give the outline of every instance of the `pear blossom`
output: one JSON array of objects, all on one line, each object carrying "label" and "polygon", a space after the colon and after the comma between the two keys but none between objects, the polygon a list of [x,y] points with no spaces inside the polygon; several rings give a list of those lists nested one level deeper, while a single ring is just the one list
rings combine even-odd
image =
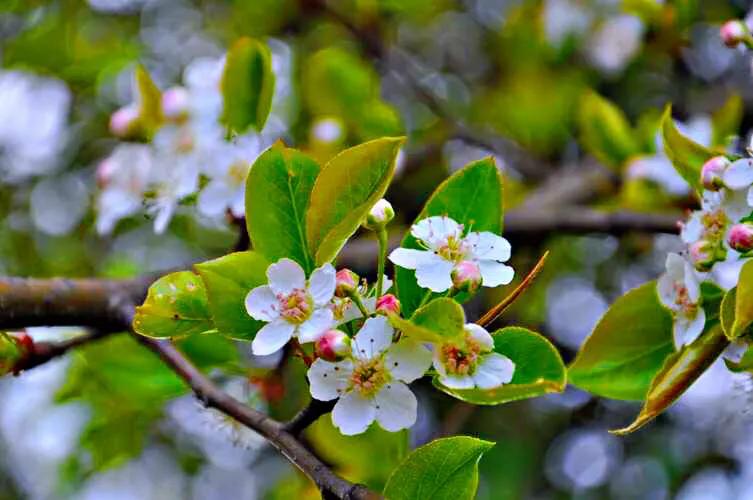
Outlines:
[{"label": "pear blossom", "polygon": [[730,164],[723,173],[722,178],[724,185],[731,190],[736,191],[744,191],[746,201],[748,206],[753,206],[753,158],[743,158],[735,161]]},{"label": "pear blossom", "polygon": [[376,202],[367,215],[363,225],[366,229],[375,230],[382,228],[394,218],[395,214],[393,207],[386,199],[381,199]]},{"label": "pear blossom", "polygon": [[[333,300],[332,309],[338,325],[344,324],[356,319],[364,317],[362,313],[349,297],[339,297],[336,292],[336,296]],[[378,299],[375,295],[375,288],[369,290],[366,284],[363,284],[355,290],[360,295],[362,303],[367,312],[373,314],[377,312],[377,303]],[[392,288],[393,282],[385,275],[383,275],[383,292],[387,292]]]},{"label": "pear blossom", "polygon": [[491,389],[511,382],[515,369],[515,364],[507,357],[493,351],[494,343],[492,336],[481,326],[474,324],[466,324],[464,328],[465,337],[459,342],[452,341],[434,346],[433,365],[439,376],[439,380],[444,386],[454,389]]},{"label": "pear blossom", "polygon": [[510,258],[511,247],[507,240],[490,232],[471,232],[463,236],[464,226],[446,216],[434,216],[421,220],[412,226],[411,233],[427,250],[421,250],[402,248],[395,249],[388,257],[395,265],[416,271],[416,278],[419,285],[434,292],[444,292],[453,286],[452,275],[453,270],[462,263],[469,261],[477,265],[481,273],[483,286],[494,287],[512,282],[514,270],[503,263]]},{"label": "pear blossom", "polygon": [[666,271],[659,279],[657,285],[658,295],[661,303],[673,313],[674,318],[673,333],[675,346],[679,349],[684,345],[692,343],[703,331],[706,319],[704,310],[701,306],[701,298],[700,283],[695,271],[689,262],[677,253],[671,253],[667,256],[666,265]]},{"label": "pear blossom", "polygon": [[745,253],[753,250],[753,224],[747,222],[736,224],[730,228],[728,235],[728,243],[731,248],[738,252]]},{"label": "pear blossom", "polygon": [[309,380],[312,397],[321,401],[338,400],[332,412],[332,423],[345,435],[361,434],[376,420],[381,427],[388,431],[394,432],[410,427],[415,423],[417,414],[417,399],[406,384],[420,378],[431,365],[431,352],[420,343],[404,338],[393,344],[393,330],[386,317],[378,316],[367,320],[352,341],[351,355],[344,360],[333,363],[319,358],[311,366],[307,375]]},{"label": "pear blossom", "polygon": [[349,336],[340,330],[329,330],[317,339],[315,343],[315,353],[320,357],[328,361],[334,361],[348,354],[351,349],[351,340]]},{"label": "pear blossom", "polygon": [[299,264],[289,258],[284,258],[269,266],[267,271],[268,285],[256,287],[246,295],[245,306],[248,313],[253,318],[267,323],[256,335],[252,343],[252,350],[255,355],[265,355],[275,352],[285,345],[293,336],[303,343],[315,341],[328,330],[334,327],[334,318],[330,305],[335,289],[335,270],[330,263],[316,269],[307,281],[304,271]]},{"label": "pear blossom", "polygon": [[747,26],[743,21],[734,19],[726,22],[720,27],[720,36],[724,44],[729,47],[733,48],[743,41],[746,37],[751,36]]}]

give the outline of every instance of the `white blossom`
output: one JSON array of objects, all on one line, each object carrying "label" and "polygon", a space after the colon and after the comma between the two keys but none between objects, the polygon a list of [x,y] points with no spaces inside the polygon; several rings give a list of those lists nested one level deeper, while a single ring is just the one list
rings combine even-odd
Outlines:
[{"label": "white blossom", "polygon": [[658,295],[662,304],[672,312],[674,321],[673,330],[673,335],[676,348],[692,343],[703,331],[706,319],[704,310],[701,306],[701,297],[700,284],[697,274],[689,262],[678,254],[672,252],[667,256],[666,265],[666,271],[659,279],[657,285]]}]

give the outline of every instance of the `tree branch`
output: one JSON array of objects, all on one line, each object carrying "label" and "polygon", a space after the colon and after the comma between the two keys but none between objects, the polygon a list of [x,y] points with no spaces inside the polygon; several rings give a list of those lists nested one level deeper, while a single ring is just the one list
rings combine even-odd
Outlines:
[{"label": "tree branch", "polygon": [[66,353],[72,349],[103,338],[115,332],[106,330],[90,330],[85,333],[72,338],[56,342],[50,341],[34,342],[31,350],[24,355],[14,366],[12,371],[15,374],[34,368]]},{"label": "tree branch", "polygon": [[315,399],[311,399],[310,403],[305,407],[288,422],[284,425],[284,429],[291,434],[296,436],[316,421],[320,417],[332,411],[336,401],[320,401]]}]

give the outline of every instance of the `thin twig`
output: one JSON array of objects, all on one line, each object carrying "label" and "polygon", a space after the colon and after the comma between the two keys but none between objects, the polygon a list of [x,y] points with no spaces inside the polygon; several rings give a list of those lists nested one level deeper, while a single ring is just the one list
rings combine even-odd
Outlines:
[{"label": "thin twig", "polygon": [[72,338],[56,342],[50,341],[34,342],[30,351],[26,353],[14,366],[12,370],[14,374],[18,374],[44,364],[53,359],[63,355],[73,349],[103,338],[115,332],[104,330],[90,330],[85,333]]},{"label": "thin twig", "polygon": [[332,411],[335,401],[320,401],[313,398],[309,404],[305,407],[288,422],[284,426],[286,431],[294,435],[298,435],[322,416]]}]

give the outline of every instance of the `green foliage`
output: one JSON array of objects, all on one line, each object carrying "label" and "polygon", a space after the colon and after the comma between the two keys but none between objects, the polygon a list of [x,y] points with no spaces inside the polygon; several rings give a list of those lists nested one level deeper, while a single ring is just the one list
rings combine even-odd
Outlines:
[{"label": "green foliage", "polygon": [[652,281],[630,291],[616,300],[600,320],[591,334],[581,347],[574,361],[568,368],[568,380],[575,386],[601,396],[629,400],[642,400],[646,396],[652,381],[663,365],[666,358],[674,351],[672,333],[672,319],[670,313],[659,303],[656,291],[656,282]]},{"label": "green foliage", "polygon": [[223,112],[221,120],[231,130],[242,134],[251,126],[258,131],[262,130],[270,112],[274,90],[275,78],[271,65],[271,55],[267,46],[259,41],[245,37],[236,41],[228,52],[221,82],[221,87],[223,98]]},{"label": "green foliage", "polygon": [[[502,179],[493,159],[489,157],[469,164],[452,175],[437,188],[429,199],[416,219],[416,222],[427,217],[446,215],[473,231],[489,231],[500,235],[502,231],[503,201]],[[426,292],[416,284],[415,271],[397,267],[395,274],[396,288],[404,313],[409,316],[420,304]],[[408,232],[402,240],[401,247],[416,249],[422,249],[416,239]]]},{"label": "green foliage", "polygon": [[741,336],[750,326],[753,321],[753,260],[748,260],[743,266],[740,272],[739,279],[735,295],[735,310],[734,321],[729,336],[732,340]]},{"label": "green foliage", "polygon": [[742,98],[736,94],[732,94],[723,105],[712,114],[712,123],[713,133],[712,144],[715,146],[726,146],[728,140],[732,137],[737,136],[742,118],[744,104]]},{"label": "green foliage", "polygon": [[391,315],[390,322],[396,328],[402,330],[404,334],[416,340],[430,342],[442,342],[463,336],[465,321],[465,315],[461,305],[449,298],[438,298],[417,309],[409,320],[402,319],[399,315]]},{"label": "green foliage", "polygon": [[582,143],[588,151],[606,165],[616,169],[621,168],[630,157],[640,152],[639,146],[628,121],[623,112],[612,103],[594,92],[589,91],[581,99],[578,117]]},{"label": "green foliage", "polygon": [[384,496],[388,500],[471,500],[475,497],[478,484],[478,463],[484,453],[492,447],[494,443],[466,436],[459,436],[436,440],[411,452],[390,477],[384,490]]},{"label": "green foliage", "polygon": [[334,259],[344,244],[356,231],[372,206],[384,195],[394,173],[396,157],[404,138],[382,138],[355,146],[338,154],[325,165],[317,178],[311,193],[309,208],[306,215],[306,231],[310,253],[315,256],[316,265],[321,265]]},{"label": "green foliage", "polygon": [[700,193],[703,189],[700,183],[700,171],[703,164],[714,155],[713,151],[693,141],[679,132],[671,116],[671,107],[667,107],[662,118],[662,131],[665,153],[670,160],[677,171],[694,189]]},{"label": "green foliage", "polygon": [[725,293],[721,303],[719,314],[721,326],[728,339],[733,340],[733,326],[735,319],[736,295],[736,286]]},{"label": "green foliage", "polygon": [[543,395],[548,393],[562,392],[566,385],[566,372],[564,364],[557,349],[545,338],[537,333],[521,327],[506,327],[492,334],[494,339],[494,352],[504,355],[515,363],[515,372],[510,383],[489,390],[473,389],[451,389],[442,385],[436,376],[433,381],[434,386],[446,393],[467,402],[482,405],[494,405]]},{"label": "green foliage", "polygon": [[200,275],[206,289],[209,310],[215,326],[220,333],[229,337],[244,340],[251,340],[264,323],[250,317],[245,308],[245,296],[254,288],[267,283],[266,272],[269,262],[257,252],[253,251],[233,253],[216,259],[195,265],[196,270]]},{"label": "green foliage", "polygon": [[0,376],[4,375],[10,372],[21,357],[23,352],[19,344],[15,338],[4,332],[0,332]]},{"label": "green foliage", "polygon": [[144,303],[136,308],[136,312],[133,322],[133,330],[140,334],[151,337],[163,338],[178,337],[214,331],[214,326],[210,314],[206,290],[202,281],[199,276],[189,271],[182,271],[165,275],[150,286],[147,297]]},{"label": "green foliage", "polygon": [[257,159],[249,173],[246,183],[246,222],[250,238],[256,251],[263,255],[270,262],[274,262],[286,256],[296,261],[309,273],[313,270],[313,258],[309,253],[306,237],[306,211],[314,184],[320,170],[316,161],[294,149],[287,148],[278,142],[266,151]]},{"label": "green foliage", "polygon": [[139,124],[147,134],[149,136],[163,123],[164,119],[162,108],[162,95],[160,90],[153,81],[144,67],[138,64],[135,72],[135,76],[137,89],[139,112]]}]

